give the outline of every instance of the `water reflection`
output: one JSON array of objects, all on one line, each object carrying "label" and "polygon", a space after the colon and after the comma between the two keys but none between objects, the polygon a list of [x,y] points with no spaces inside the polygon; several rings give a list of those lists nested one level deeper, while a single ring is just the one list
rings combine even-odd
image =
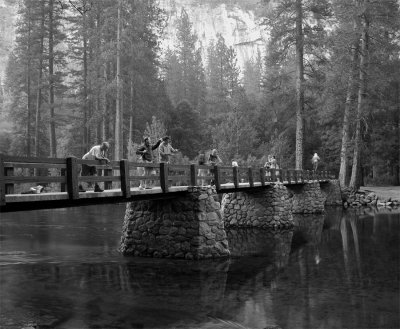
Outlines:
[{"label": "water reflection", "polygon": [[123,258],[117,251],[122,224],[123,206],[107,207],[86,207],[74,209],[30,212],[15,214],[1,214],[1,234],[0,328],[38,327],[43,328],[265,328],[395,328],[399,327],[399,213],[356,214],[348,211],[329,210],[322,216],[296,216],[296,228],[292,231],[272,231],[252,229],[227,231],[229,242],[233,257],[228,260],[194,262],[144,258]]}]

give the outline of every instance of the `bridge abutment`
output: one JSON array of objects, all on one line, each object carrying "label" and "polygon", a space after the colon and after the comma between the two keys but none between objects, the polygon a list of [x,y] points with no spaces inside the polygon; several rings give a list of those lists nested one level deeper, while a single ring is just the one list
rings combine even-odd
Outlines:
[{"label": "bridge abutment", "polygon": [[287,188],[281,184],[280,184],[257,190],[251,190],[244,192],[237,192],[224,194],[221,208],[226,226],[243,227],[276,228],[290,227],[293,226],[293,219],[291,211],[291,205]]},{"label": "bridge abutment", "polygon": [[137,201],[128,203],[125,215],[120,248],[123,254],[139,256],[172,258],[201,259],[225,257],[229,256],[228,242],[220,209],[220,203],[216,201],[217,195],[214,188],[208,187],[189,187],[189,192],[174,199]]}]

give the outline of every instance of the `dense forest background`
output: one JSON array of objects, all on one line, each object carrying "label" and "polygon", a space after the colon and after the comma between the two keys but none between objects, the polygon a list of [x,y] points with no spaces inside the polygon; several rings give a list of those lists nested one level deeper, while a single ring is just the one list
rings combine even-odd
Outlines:
[{"label": "dense forest background", "polygon": [[[202,44],[184,7],[180,8],[175,44],[161,47],[164,31],[168,23],[166,12],[154,0],[3,0],[17,11],[14,42],[5,67],[5,75],[0,87],[0,152],[15,155],[49,157],[81,156],[93,145],[107,139],[112,145],[112,159],[128,158],[136,160],[135,149],[144,136],[151,136],[153,140],[167,134],[172,137],[173,146],[181,150],[174,162],[185,163],[194,162],[200,151],[207,152],[216,147],[224,163],[230,165],[233,158],[243,165],[262,165],[269,154],[274,154],[282,168],[311,169],[311,157],[316,152],[321,156],[323,169],[330,170],[339,176],[342,184],[356,188],[361,184],[399,184],[400,138],[400,28],[399,0],[289,0],[249,2],[215,1],[214,5],[242,6],[257,13],[257,22],[269,35],[265,53],[260,51],[245,63],[239,65],[235,46],[228,45],[221,33],[208,44]],[[7,45],[2,38],[0,52]],[[8,22],[3,14],[1,26]]]}]

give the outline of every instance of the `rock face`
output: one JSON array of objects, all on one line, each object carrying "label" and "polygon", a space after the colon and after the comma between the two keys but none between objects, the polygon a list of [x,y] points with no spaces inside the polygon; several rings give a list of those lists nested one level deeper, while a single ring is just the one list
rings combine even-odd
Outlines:
[{"label": "rock face", "polygon": [[248,227],[273,228],[292,227],[293,221],[291,210],[291,203],[289,199],[289,195],[286,187],[281,184],[278,184],[268,189],[264,189],[256,191],[229,193],[225,194],[222,201],[222,206],[221,210],[224,216],[225,224],[227,227],[231,226]]},{"label": "rock face", "polygon": [[187,195],[168,200],[137,201],[128,203],[124,221],[120,250],[126,255],[173,258],[198,259],[225,257],[229,256],[228,243],[220,210],[220,203],[215,200],[216,195],[215,190],[209,187],[191,187]]},{"label": "rock face", "polygon": [[251,59],[256,59],[258,52],[264,55],[267,36],[265,30],[260,26],[256,15],[258,0],[233,1],[195,0],[160,0],[160,7],[165,10],[168,19],[163,40],[162,48],[167,49],[168,47],[172,48],[176,40],[176,23],[180,17],[182,9],[186,11],[193,25],[193,29],[197,36],[202,47],[202,57],[206,62],[207,56],[207,48],[210,42],[217,39],[217,34],[221,34],[224,38],[227,45],[232,47],[236,50],[239,64],[243,67],[243,64]]}]

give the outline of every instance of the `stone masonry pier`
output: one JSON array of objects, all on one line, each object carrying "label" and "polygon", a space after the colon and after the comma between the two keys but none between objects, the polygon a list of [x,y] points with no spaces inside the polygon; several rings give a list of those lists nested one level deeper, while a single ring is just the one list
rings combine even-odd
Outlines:
[{"label": "stone masonry pier", "polygon": [[124,254],[139,256],[194,259],[201,259],[225,257],[230,255],[223,219],[220,210],[220,203],[216,201],[217,195],[214,188],[209,187],[191,187],[188,193],[178,198],[169,200],[149,200],[132,202],[128,204],[124,220],[120,251]]},{"label": "stone masonry pier", "polygon": [[225,227],[239,228],[289,229],[296,224],[292,214],[312,214],[323,213],[325,204],[330,205],[341,203],[340,188],[338,181],[327,182],[322,186],[317,182],[313,182],[286,186],[280,183],[262,188],[238,192],[227,193],[223,195],[221,205],[218,201],[218,195],[214,187],[190,187],[188,192],[176,198],[167,200],[154,200],[136,201],[128,203],[125,215],[120,249],[123,254],[136,256],[191,259],[202,259],[228,257],[230,253]]}]

